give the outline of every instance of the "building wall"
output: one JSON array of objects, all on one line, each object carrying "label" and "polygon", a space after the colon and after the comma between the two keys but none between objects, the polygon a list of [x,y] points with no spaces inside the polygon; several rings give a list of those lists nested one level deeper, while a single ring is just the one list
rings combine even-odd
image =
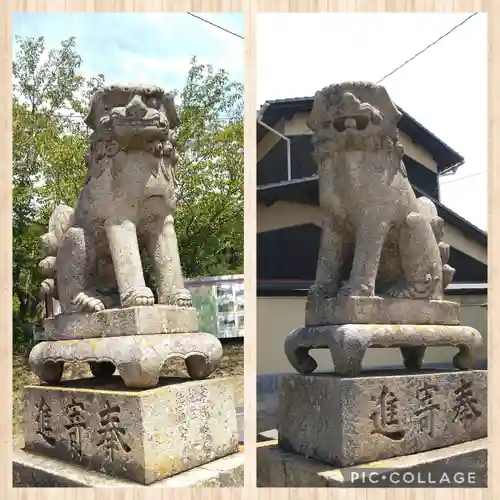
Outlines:
[{"label": "building wall", "polygon": [[[406,154],[424,166],[437,173],[437,166],[436,162],[427,150],[413,142],[411,138],[404,133],[400,131],[400,139]],[[306,123],[309,113],[297,113],[289,120],[280,120],[273,128],[286,136],[292,136],[312,134]],[[275,134],[270,132],[258,143],[257,150],[257,160],[260,161],[281,139]]]},{"label": "building wall", "polygon": [[[257,233],[268,231],[310,223],[321,226],[322,220],[322,212],[320,207],[287,202],[278,202],[268,207],[261,204],[257,205]],[[475,241],[468,238],[457,228],[445,222],[444,235],[444,241],[453,247],[487,265],[487,248]]]},{"label": "building wall", "polygon": [[[258,297],[257,302],[257,375],[266,375],[280,373],[293,373],[294,371],[285,356],[283,346],[286,335],[294,329],[303,326],[305,311],[305,297]],[[479,359],[486,359],[487,347],[487,308],[483,306],[487,300],[486,295],[465,295],[461,296],[447,296],[447,299],[461,303],[460,319],[461,324],[473,327],[479,331],[485,341],[485,346],[479,354]],[[392,365],[402,365],[401,357],[398,349],[369,349],[365,356],[363,364],[364,368]],[[435,363],[450,363],[457,350],[450,347],[436,347],[427,349],[424,362]],[[318,363],[318,370],[332,370],[332,364],[328,350],[321,349],[312,353]]]}]

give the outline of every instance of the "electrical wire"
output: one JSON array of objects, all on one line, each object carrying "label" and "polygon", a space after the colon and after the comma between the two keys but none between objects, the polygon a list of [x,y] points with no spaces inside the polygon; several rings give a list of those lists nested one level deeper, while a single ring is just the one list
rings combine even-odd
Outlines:
[{"label": "electrical wire", "polygon": [[441,181],[440,185],[446,185],[451,183],[456,182],[463,180],[481,175],[487,172],[484,169],[483,171],[477,172],[476,173],[461,177],[456,179],[452,179],[445,181]]},{"label": "electrical wire", "polygon": [[241,39],[244,39],[244,37],[223,27],[194,14],[190,12],[187,12],[187,14],[193,17],[211,25],[223,31],[233,35]]},{"label": "electrical wire", "polygon": [[410,62],[436,44],[450,34],[455,30],[464,24],[473,17],[479,13],[475,12],[469,16],[464,20],[446,33],[441,36],[433,42],[417,53],[382,78],[376,82],[378,84],[387,78],[392,75],[405,66]]}]

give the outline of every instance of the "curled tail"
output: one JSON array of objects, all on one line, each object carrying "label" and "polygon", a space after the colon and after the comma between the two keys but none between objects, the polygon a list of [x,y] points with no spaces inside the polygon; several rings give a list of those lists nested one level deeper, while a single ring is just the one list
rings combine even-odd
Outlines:
[{"label": "curled tail", "polygon": [[59,205],[54,210],[49,220],[49,231],[40,237],[41,250],[44,258],[39,264],[38,268],[41,275],[45,278],[41,285],[40,294],[42,300],[46,301],[49,297],[57,300],[56,269],[56,259],[59,246],[65,234],[72,224],[74,211],[71,207],[64,205]]},{"label": "curled tail", "polygon": [[450,256],[450,247],[446,242],[442,241],[444,234],[444,220],[438,216],[435,204],[429,199],[425,197],[418,198],[422,211],[428,218],[438,246],[442,262],[443,282],[443,291],[451,282],[455,273],[455,269],[448,264]]}]

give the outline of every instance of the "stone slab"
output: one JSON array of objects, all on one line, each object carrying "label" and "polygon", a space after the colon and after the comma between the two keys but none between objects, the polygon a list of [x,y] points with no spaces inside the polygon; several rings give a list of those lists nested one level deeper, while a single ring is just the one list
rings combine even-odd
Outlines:
[{"label": "stone slab", "polygon": [[284,375],[279,379],[279,402],[277,416],[280,448],[336,466],[348,466],[430,450],[482,438],[487,435],[487,372],[478,370],[465,372],[434,372],[400,375],[385,373],[349,378],[328,374],[312,376]]},{"label": "stone slab", "polygon": [[352,467],[339,469],[299,455],[286,452],[279,448],[276,441],[268,441],[257,444],[257,487],[363,487],[442,487],[449,488],[451,484],[446,482],[445,477],[453,478],[456,472],[454,487],[464,487],[462,481],[465,474],[474,474],[466,486],[473,487],[486,488],[488,484],[487,451],[487,439],[486,438],[438,449],[365,464],[363,469]]},{"label": "stone slab", "polygon": [[318,308],[311,308],[306,311],[306,326],[318,326],[349,323],[372,324],[391,324],[460,325],[459,314],[460,305],[455,302],[440,300],[425,300],[403,299],[380,297],[364,297],[340,296],[338,297],[325,299]]},{"label": "stone slab", "polygon": [[125,479],[115,478],[96,472],[86,470],[81,467],[50,458],[44,457],[17,449],[14,453],[13,464],[13,488],[38,487],[88,487],[92,488],[109,487],[159,488],[178,487],[244,487],[244,455],[241,451],[225,457],[149,485],[145,485],[134,483]]},{"label": "stone slab", "polygon": [[203,381],[184,381],[174,378],[165,378],[159,388],[134,392],[126,389],[118,378],[108,383],[94,384],[82,380],[78,385],[74,380],[61,387],[39,386],[26,386],[23,419],[25,450],[74,463],[88,469],[146,484],[150,484],[234,453],[238,450],[238,435],[234,395],[231,385],[224,379],[211,379]]},{"label": "stone slab", "polygon": [[404,365],[411,370],[421,370],[426,347],[453,346],[458,348],[459,352],[453,359],[453,365],[457,368],[465,370],[474,368],[478,350],[483,341],[479,332],[473,328],[465,326],[435,325],[414,325],[374,324],[370,325],[356,324],[344,324],[315,327],[305,327],[294,330],[285,338],[285,353],[293,368],[302,374],[312,373],[317,367],[317,363],[309,354],[310,349],[326,348],[330,350],[335,371],[343,375],[357,375],[361,372],[363,358],[367,349],[373,347],[379,348],[396,347],[401,349]]},{"label": "stone slab", "polygon": [[44,320],[44,330],[39,333],[36,340],[40,341],[47,340],[61,340],[138,335],[144,335],[193,332],[198,331],[198,316],[195,308],[185,308],[163,305],[130,307],[119,309],[109,309],[89,314],[62,314]]},{"label": "stone slab", "polygon": [[211,334],[199,332],[191,333],[155,335],[141,335],[71,340],[47,341],[36,344],[29,355],[29,363],[32,370],[42,381],[52,384],[60,383],[65,363],[88,362],[95,377],[109,377],[117,370],[127,387],[136,388],[151,388],[157,385],[163,364],[171,357],[180,357],[185,359],[187,371],[192,379],[202,379],[208,377],[220,364],[223,353],[223,348],[218,338]]}]

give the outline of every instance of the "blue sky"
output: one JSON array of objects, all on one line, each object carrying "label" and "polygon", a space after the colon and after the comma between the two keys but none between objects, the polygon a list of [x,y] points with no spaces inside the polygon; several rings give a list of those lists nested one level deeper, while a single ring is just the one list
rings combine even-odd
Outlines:
[{"label": "blue sky", "polygon": [[[119,83],[124,84],[139,83],[160,85],[167,90],[183,87],[191,59],[194,55],[202,63],[213,65],[215,69],[224,69],[229,72],[232,80],[243,82],[244,60],[244,41],[187,14],[83,13],[13,13],[12,36],[44,36],[47,49],[58,48],[61,41],[73,35],[76,39],[76,49],[84,61],[80,72],[88,77],[103,73],[108,84]],[[244,16],[239,13],[193,13],[243,36],[244,32]]]}]

